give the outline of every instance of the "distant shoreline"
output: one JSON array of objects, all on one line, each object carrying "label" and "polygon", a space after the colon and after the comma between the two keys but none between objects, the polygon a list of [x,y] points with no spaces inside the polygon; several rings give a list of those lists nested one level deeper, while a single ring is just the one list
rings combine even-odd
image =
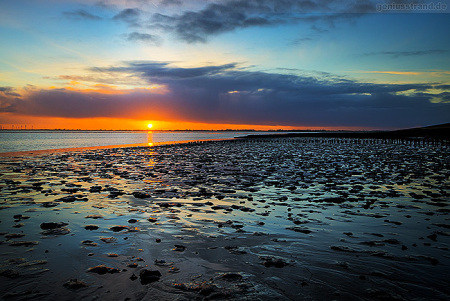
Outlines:
[{"label": "distant shoreline", "polygon": [[450,123],[440,125],[427,127],[388,131],[331,131],[317,132],[287,133],[263,135],[251,135],[239,138],[239,139],[260,138],[285,138],[306,137],[329,138],[349,138],[370,139],[368,138],[377,139],[411,139],[415,138],[426,139],[433,139],[446,141],[450,142]]},{"label": "distant shoreline", "polygon": [[[282,129],[272,130],[238,129],[221,129],[217,130],[211,129],[200,130],[184,129],[168,130],[170,129],[137,129],[133,130],[129,129],[121,129],[117,130],[111,129],[95,129],[93,130],[85,129],[12,129],[0,128],[0,132],[254,132],[259,133],[276,132],[285,135],[296,135],[301,134],[297,137],[319,137],[342,137],[365,138],[394,137],[409,137],[412,135],[418,135],[422,136],[427,135],[443,137],[450,134],[450,123],[446,123],[444,124],[434,125],[422,127],[390,130],[378,130],[374,129],[368,130],[327,130],[323,129],[287,130]],[[256,135],[252,135],[252,137],[257,137]],[[266,135],[264,136],[268,137],[271,135]]]},{"label": "distant shoreline", "polygon": [[162,129],[160,130],[156,129],[134,130],[123,130],[101,129],[92,130],[72,129],[0,129],[0,132],[4,131],[5,132],[282,132],[326,132],[329,130],[265,130],[243,129],[244,130],[236,129],[214,130],[192,130],[188,129],[172,130],[166,130]]}]

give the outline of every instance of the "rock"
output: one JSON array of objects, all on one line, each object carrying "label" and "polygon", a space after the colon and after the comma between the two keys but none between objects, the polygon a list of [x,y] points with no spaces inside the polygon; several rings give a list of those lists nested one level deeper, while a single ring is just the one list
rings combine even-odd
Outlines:
[{"label": "rock", "polygon": [[437,234],[435,233],[432,234],[427,236],[427,238],[431,239],[429,240],[437,241]]},{"label": "rock", "polygon": [[9,242],[9,246],[27,246],[25,247],[36,245],[39,243],[36,241],[14,241],[10,243]]},{"label": "rock", "polygon": [[141,198],[139,199],[149,198],[151,197],[150,194],[143,192],[137,191],[132,193],[135,198]]},{"label": "rock", "polygon": [[23,219],[27,219],[31,218],[28,216],[24,216],[21,214],[17,214],[19,215],[14,215],[13,217],[15,220],[16,218],[18,222],[19,221]]},{"label": "rock", "polygon": [[70,196],[66,196],[58,199],[55,199],[56,202],[74,202],[78,199],[75,196],[71,195]]},{"label": "rock", "polygon": [[344,246],[334,245],[330,247],[332,250],[346,252],[350,252],[352,253],[357,252],[357,251],[353,249],[346,246]]},{"label": "rock", "polygon": [[90,246],[97,246],[98,244],[91,240],[85,240],[81,242],[83,245]]},{"label": "rock", "polygon": [[230,254],[236,255],[240,255],[247,254],[247,252],[236,246],[225,246],[224,248],[229,251]]},{"label": "rock", "polygon": [[74,290],[86,287],[89,286],[86,283],[80,280],[74,279],[70,279],[69,281],[63,284],[63,286],[69,289],[74,289]]},{"label": "rock", "polygon": [[401,244],[401,242],[399,240],[395,239],[387,239],[382,241],[390,244],[394,244],[397,245],[397,244]]},{"label": "rock", "polygon": [[262,259],[262,264],[267,267],[271,267],[282,268],[288,265],[289,265],[285,260],[281,258],[277,258],[270,256],[260,256],[261,261]]},{"label": "rock", "polygon": [[116,225],[118,226],[114,226],[109,229],[112,230],[114,232],[118,232],[128,229],[128,226]]},{"label": "rock", "polygon": [[87,272],[95,273],[103,275],[101,274],[111,273],[109,274],[118,273],[120,272],[120,270],[115,268],[109,267],[105,265],[97,265],[99,266],[95,266],[88,269]]},{"label": "rock", "polygon": [[106,243],[112,243],[116,241],[117,239],[114,237],[101,237],[100,240]]},{"label": "rock", "polygon": [[227,281],[239,281],[243,279],[242,275],[241,275],[237,273],[226,273],[222,275],[221,274],[221,278]]},{"label": "rock", "polygon": [[175,248],[171,250],[181,252],[185,251],[186,247],[187,246],[179,245],[175,245],[174,244]]},{"label": "rock", "polygon": [[21,275],[20,274],[18,271],[10,269],[6,269],[4,270],[0,270],[0,276],[3,276],[12,279],[17,278]]},{"label": "rock", "polygon": [[143,269],[142,271],[141,269],[139,276],[141,284],[144,285],[154,282],[159,281],[160,277],[162,276],[160,272],[157,270],[152,271],[152,270],[147,269]]},{"label": "rock", "polygon": [[45,230],[41,232],[44,235],[65,235],[71,232],[69,229],[65,227],[69,223],[59,222],[60,223],[52,222],[45,222],[40,225],[41,229]]},{"label": "rock", "polygon": [[95,225],[87,225],[83,228],[90,231],[99,229],[99,226]]},{"label": "rock", "polygon": [[41,202],[41,207],[48,208],[55,207],[59,205],[58,203],[52,202],[43,202],[42,204]]},{"label": "rock", "polygon": [[9,239],[16,238],[20,238],[25,236],[25,234],[19,233],[8,233],[10,234],[6,234],[5,237],[5,238]]},{"label": "rock", "polygon": [[129,218],[128,223],[135,223],[139,221],[135,219],[134,219],[130,219]]},{"label": "rock", "polygon": [[288,227],[285,229],[290,230],[297,232],[303,233],[304,234],[308,234],[312,232],[312,231],[304,227],[298,227],[294,226],[296,227]]},{"label": "rock", "polygon": [[102,190],[102,186],[97,185],[95,186],[91,186],[89,191],[92,193],[96,192],[100,192]]},{"label": "rock", "polygon": [[43,222],[45,223],[41,223],[40,228],[44,230],[49,230],[59,228],[61,228],[67,225],[68,225],[68,223],[60,222],[59,223],[53,222]]},{"label": "rock", "polygon": [[391,223],[397,225],[402,225],[402,222],[397,221],[393,221],[389,220],[385,219],[387,220],[384,220],[384,222]]},{"label": "rock", "polygon": [[99,219],[104,217],[101,215],[89,215],[84,218],[86,218]]}]

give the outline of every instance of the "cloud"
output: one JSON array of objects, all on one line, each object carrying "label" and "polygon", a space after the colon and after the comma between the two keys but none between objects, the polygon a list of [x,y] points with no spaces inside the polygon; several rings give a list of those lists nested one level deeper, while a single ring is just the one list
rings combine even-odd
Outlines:
[{"label": "cloud", "polygon": [[418,75],[422,74],[422,72],[404,71],[366,71],[363,73],[373,73],[384,74],[401,75]]},{"label": "cloud", "polygon": [[206,42],[209,37],[238,29],[259,26],[270,26],[284,24],[292,24],[300,22],[323,22],[325,26],[334,26],[335,21],[343,19],[353,19],[367,12],[375,12],[375,4],[370,0],[350,2],[339,0],[320,1],[308,0],[301,1],[295,0],[230,0],[210,3],[202,9],[197,11],[191,10],[186,11],[181,14],[167,15],[158,13],[153,15],[151,26],[162,28],[172,31],[181,39],[189,43]]},{"label": "cloud", "polygon": [[68,17],[73,19],[82,20],[93,20],[91,21],[101,20],[102,18],[96,15],[90,13],[83,9],[78,9],[80,10],[77,10],[65,12],[63,14]]},{"label": "cloud", "polygon": [[135,8],[126,8],[128,9],[124,9],[113,17],[113,20],[120,21],[127,23],[129,26],[140,27],[139,19],[140,19],[141,12],[139,9]]},{"label": "cloud", "polygon": [[162,0],[160,3],[160,5],[166,6],[170,6],[172,5],[177,6],[181,6],[182,4],[183,3],[179,0]]},{"label": "cloud", "polygon": [[[137,61],[107,68],[91,68],[89,72],[95,72],[100,76],[117,74],[118,78],[126,74],[146,81],[148,86],[165,87],[157,91],[149,89],[132,89],[116,91],[89,90],[63,89],[32,90],[24,93],[22,97],[8,97],[2,100],[1,109],[5,111],[24,115],[86,118],[91,117],[111,117],[200,122],[207,123],[306,126],[324,127],[329,126],[348,126],[386,128],[395,128],[442,123],[447,122],[450,115],[450,103],[448,103],[448,85],[424,83],[418,84],[386,84],[364,83],[326,73],[299,75],[249,71],[234,63],[230,64],[192,68],[181,68],[166,62],[153,62]],[[430,91],[441,90],[441,94],[434,94]]]},{"label": "cloud", "polygon": [[20,97],[21,95],[16,92],[14,88],[10,87],[0,87],[0,95],[9,96],[13,96]]},{"label": "cloud", "polygon": [[161,39],[159,36],[145,33],[133,32],[126,35],[126,39],[129,41],[139,41],[151,44],[157,46],[159,46],[161,43]]},{"label": "cloud", "polygon": [[431,50],[411,51],[387,51],[375,52],[365,53],[362,55],[368,56],[379,55],[383,55],[390,56],[394,58],[404,57],[415,56],[421,56],[430,55],[443,54],[448,53],[448,50],[442,49],[429,49]]},{"label": "cloud", "polygon": [[410,76],[412,75],[434,77],[442,77],[450,75],[450,71],[440,70],[436,70],[416,71],[398,71],[392,70],[394,71],[388,70],[370,71],[366,71],[360,70],[362,71],[352,71],[352,73],[367,73],[382,74],[403,75]]}]

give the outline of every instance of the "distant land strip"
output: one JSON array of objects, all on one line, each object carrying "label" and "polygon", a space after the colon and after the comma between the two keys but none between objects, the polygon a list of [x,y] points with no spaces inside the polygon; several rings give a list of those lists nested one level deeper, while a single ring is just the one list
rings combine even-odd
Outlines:
[{"label": "distant land strip", "polygon": [[358,138],[365,139],[363,138],[386,139],[414,139],[416,138],[428,140],[438,140],[450,142],[450,123],[445,123],[445,124],[416,128],[388,131],[334,131],[314,132],[292,133],[269,134],[265,135],[250,135],[237,138],[239,139],[280,138],[309,137],[328,138]]}]

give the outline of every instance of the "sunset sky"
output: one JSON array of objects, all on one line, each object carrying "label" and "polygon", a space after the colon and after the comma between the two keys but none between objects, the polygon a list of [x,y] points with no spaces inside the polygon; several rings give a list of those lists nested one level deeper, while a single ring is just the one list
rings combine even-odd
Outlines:
[{"label": "sunset sky", "polygon": [[157,129],[279,129],[391,129],[430,125],[450,122],[450,1],[418,2],[428,5],[405,8],[382,4],[403,1],[279,0],[111,0],[107,1],[85,0],[1,0],[0,5],[0,124],[4,129],[19,125],[36,128],[97,129],[146,129],[149,122]]}]

